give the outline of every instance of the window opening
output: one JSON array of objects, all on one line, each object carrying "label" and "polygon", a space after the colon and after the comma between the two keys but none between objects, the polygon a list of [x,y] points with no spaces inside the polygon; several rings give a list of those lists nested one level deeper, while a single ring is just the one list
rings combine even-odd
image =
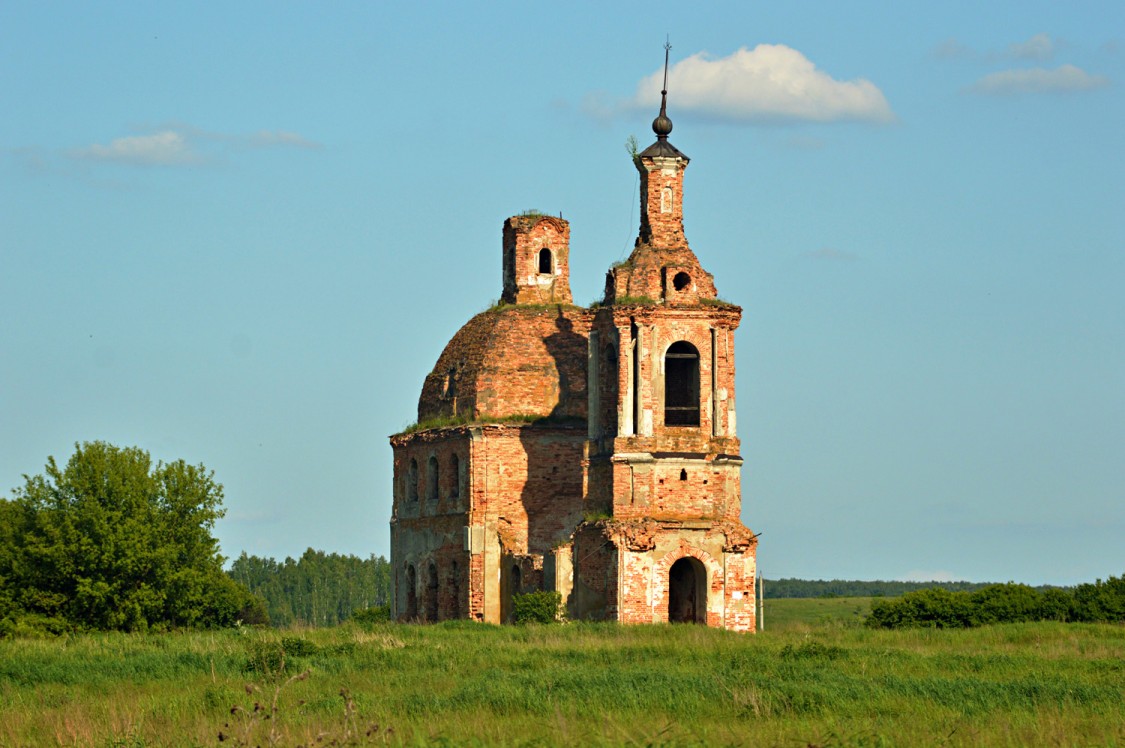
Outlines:
[{"label": "window opening", "polygon": [[450,496],[454,499],[460,498],[461,488],[461,475],[459,458],[455,453],[451,457],[451,472],[453,477]]},{"label": "window opening", "polygon": [[699,353],[693,345],[685,341],[679,341],[670,346],[665,358],[665,426],[700,426]]},{"label": "window opening", "polygon": [[691,282],[690,276],[685,272],[680,271],[673,277],[673,285],[676,291],[682,291],[689,287]]},{"label": "window opening", "polygon": [[539,274],[549,274],[553,273],[551,251],[547,247],[540,250],[538,257],[538,270]]},{"label": "window opening", "polygon": [[681,469],[680,475],[679,477],[681,481],[686,481],[688,477],[687,474],[686,469]]},{"label": "window opening", "polygon": [[611,345],[605,348],[604,354],[605,364],[603,368],[604,376],[604,397],[602,403],[606,434],[616,435],[618,431],[618,407],[617,403],[618,383],[618,363],[617,350]]},{"label": "window opening", "polygon": [[425,462],[425,496],[427,500],[433,502],[438,501],[438,459],[431,454],[430,459]]},{"label": "window opening", "polygon": [[407,497],[409,501],[417,502],[419,494],[418,489],[419,474],[417,460],[411,457],[407,478]]}]

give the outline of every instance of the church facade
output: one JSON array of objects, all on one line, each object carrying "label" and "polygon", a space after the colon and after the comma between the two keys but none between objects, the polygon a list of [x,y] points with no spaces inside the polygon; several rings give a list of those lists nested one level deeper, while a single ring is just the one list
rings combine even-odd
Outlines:
[{"label": "church facade", "polygon": [[475,316],[454,335],[423,384],[416,427],[390,438],[394,456],[394,492],[391,524],[392,614],[398,620],[470,619],[495,623],[510,621],[514,595],[535,590],[559,591],[570,618],[635,623],[693,622],[740,631],[755,630],[756,536],[741,523],[741,459],[736,417],[734,336],[742,309],[718,299],[714,282],[688,244],[683,227],[683,184],[689,159],[667,140],[672,128],[664,91],[660,114],[652,125],[658,140],[633,159],[640,173],[641,225],[632,254],[607,272],[604,301],[590,309],[573,305],[569,284],[569,224],[560,218],[536,214],[511,217],[504,223],[502,243],[503,290],[500,304]]}]

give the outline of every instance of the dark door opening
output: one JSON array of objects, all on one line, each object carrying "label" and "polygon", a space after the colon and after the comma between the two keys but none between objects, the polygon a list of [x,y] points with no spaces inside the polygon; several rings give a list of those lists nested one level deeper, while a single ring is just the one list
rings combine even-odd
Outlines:
[{"label": "dark door opening", "polygon": [[439,590],[438,573],[435,564],[431,562],[428,568],[428,572],[426,596],[426,621],[435,622],[438,620],[438,594]]},{"label": "dark door opening", "polygon": [[418,615],[417,582],[415,567],[412,565],[408,565],[406,571],[406,607],[405,616],[408,621],[416,619]]},{"label": "dark door opening", "polygon": [[706,570],[699,560],[689,557],[684,557],[675,562],[669,570],[669,600],[668,621],[674,623],[706,623]]}]

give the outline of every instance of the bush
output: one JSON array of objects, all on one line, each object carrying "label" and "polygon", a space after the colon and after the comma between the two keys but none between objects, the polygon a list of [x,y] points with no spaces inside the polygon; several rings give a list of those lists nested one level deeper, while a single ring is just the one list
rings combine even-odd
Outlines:
[{"label": "bush", "polygon": [[516,623],[524,624],[529,623],[537,623],[546,624],[560,621],[562,612],[562,602],[561,593],[554,591],[534,591],[529,593],[513,595],[513,618]]},{"label": "bush", "polygon": [[897,628],[915,626],[928,626],[942,628],[966,627],[998,623],[1045,621],[1101,622],[1106,623],[1125,622],[1125,577],[1111,577],[1105,581],[1079,585],[1072,591],[1054,588],[1039,591],[1026,585],[1014,583],[989,585],[973,592],[951,592],[938,588],[907,593],[899,598],[873,602],[865,624],[874,628]]},{"label": "bush", "polygon": [[1039,592],[1027,585],[1012,583],[990,585],[970,594],[970,600],[975,609],[974,618],[977,623],[983,624],[1023,622],[1041,620],[1043,612],[1043,597]]},{"label": "bush", "polygon": [[361,625],[368,626],[390,622],[390,604],[357,609],[352,613],[351,620]]},{"label": "bush", "polygon": [[897,628],[917,626],[925,626],[941,628],[961,628],[979,624],[977,612],[968,592],[951,592],[941,588],[932,588],[906,593],[902,597],[872,602],[871,612],[865,622],[867,626],[875,628]]},{"label": "bush", "polygon": [[312,656],[321,650],[316,644],[300,637],[283,637],[280,641],[269,639],[251,640],[247,645],[247,659],[243,668],[246,672],[265,677],[277,677],[300,667],[298,658]]}]

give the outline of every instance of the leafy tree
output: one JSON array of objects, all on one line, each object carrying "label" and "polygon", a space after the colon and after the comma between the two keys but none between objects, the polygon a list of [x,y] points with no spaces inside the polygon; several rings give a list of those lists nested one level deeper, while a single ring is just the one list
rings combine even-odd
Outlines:
[{"label": "leafy tree", "polygon": [[192,466],[182,460],[154,465],[148,453],[135,447],[121,448],[98,441],[81,444],[63,469],[50,456],[44,474],[28,478],[2,510],[4,525],[19,528],[5,536],[0,531],[0,581],[21,613],[64,621],[77,628],[135,630],[151,627],[229,625],[256,607],[250,592],[225,577],[217,541],[212,532],[215,521],[222,516],[222,487],[202,465]]},{"label": "leafy tree", "polygon": [[1095,583],[1078,585],[1074,591],[1073,620],[1087,622],[1125,622],[1125,574],[1121,577],[1110,577],[1105,581],[1098,579]]}]

